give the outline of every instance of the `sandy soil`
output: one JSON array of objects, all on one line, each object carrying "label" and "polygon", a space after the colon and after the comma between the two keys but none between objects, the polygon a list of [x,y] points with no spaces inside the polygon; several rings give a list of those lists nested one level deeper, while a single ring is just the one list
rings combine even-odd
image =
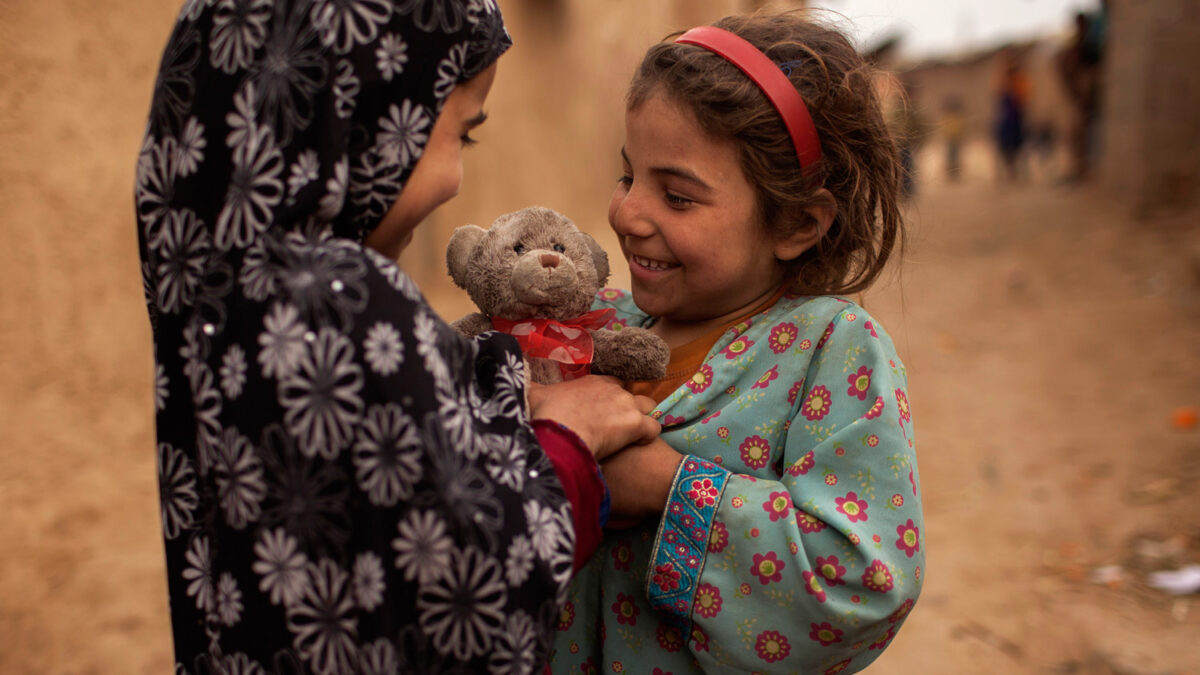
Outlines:
[{"label": "sandy soil", "polygon": [[[957,186],[929,181],[909,211],[915,227],[902,273],[864,300],[891,330],[909,367],[927,512],[927,584],[913,617],[873,671],[885,673],[1048,673],[1179,674],[1200,672],[1200,597],[1172,598],[1146,585],[1146,572],[1200,561],[1200,516],[1194,487],[1200,479],[1200,431],[1173,428],[1172,409],[1200,405],[1200,247],[1196,212],[1132,221],[1124,207],[1096,188],[1054,188],[1044,178],[1008,187],[974,175]],[[131,194],[132,172],[157,57],[173,19],[173,3],[157,3],[0,0],[0,355],[0,673],[167,673],[171,666],[153,454],[149,337],[137,271]],[[467,302],[431,270],[420,280],[446,316],[467,312]],[[1121,575],[1105,585],[1092,581],[1095,569],[1118,565]]]}]

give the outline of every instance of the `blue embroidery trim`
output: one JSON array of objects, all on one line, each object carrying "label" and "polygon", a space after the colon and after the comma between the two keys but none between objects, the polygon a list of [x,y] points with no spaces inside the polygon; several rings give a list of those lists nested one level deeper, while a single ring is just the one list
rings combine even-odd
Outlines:
[{"label": "blue embroidery trim", "polygon": [[706,554],[709,532],[730,473],[712,462],[689,455],[682,461],[671,490],[664,516],[660,524],[647,575],[647,594],[652,607],[686,635],[694,597]]}]

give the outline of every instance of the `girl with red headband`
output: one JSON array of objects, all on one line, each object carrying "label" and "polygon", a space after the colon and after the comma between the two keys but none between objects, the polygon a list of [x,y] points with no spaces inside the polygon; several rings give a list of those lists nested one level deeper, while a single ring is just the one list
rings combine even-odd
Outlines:
[{"label": "girl with red headband", "polygon": [[920,593],[924,555],[921,503],[905,370],[887,333],[867,312],[844,297],[866,289],[878,276],[900,239],[901,164],[872,86],[873,72],[844,37],[795,13],[727,18],[651,47],[635,75],[628,94],[622,173],[610,204],[609,218],[631,270],[632,292],[606,288],[596,306],[615,308],[620,324],[649,327],[673,348],[667,377],[630,388],[655,400],[663,434],[651,443],[629,447],[601,462],[612,494],[614,520],[598,553],[574,581],[560,618],[553,665],[554,672],[855,672],[872,663],[892,640]]}]

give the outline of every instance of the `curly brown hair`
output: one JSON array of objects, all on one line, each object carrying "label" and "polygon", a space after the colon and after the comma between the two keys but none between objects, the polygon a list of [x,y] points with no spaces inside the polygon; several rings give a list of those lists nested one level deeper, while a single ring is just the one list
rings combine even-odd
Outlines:
[{"label": "curly brown hair", "polygon": [[755,189],[761,220],[772,234],[782,237],[814,224],[804,210],[821,202],[820,188],[826,188],[836,201],[836,214],[828,233],[797,259],[783,263],[793,292],[804,294],[852,294],[866,289],[879,275],[903,238],[900,205],[902,166],[895,142],[886,125],[875,88],[876,69],[857,53],[844,34],[808,19],[801,11],[726,17],[712,24],[741,36],[780,64],[805,101],[821,141],[822,159],[802,172],[789,133],[769,99],[739,69],[704,47],[673,42],[678,32],[648,50],[631,83],[627,98],[628,109],[634,109],[660,92],[692,111],[702,129],[718,138],[729,138],[738,142],[741,168]]}]

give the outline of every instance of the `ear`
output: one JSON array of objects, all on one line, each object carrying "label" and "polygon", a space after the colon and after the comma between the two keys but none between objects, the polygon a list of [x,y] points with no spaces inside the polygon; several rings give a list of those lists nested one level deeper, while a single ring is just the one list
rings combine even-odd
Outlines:
[{"label": "ear", "polygon": [[586,241],[591,254],[596,271],[597,277],[597,284],[603,289],[610,275],[610,269],[607,254],[594,237],[581,231],[580,233]]},{"label": "ear", "polygon": [[810,205],[804,208],[798,216],[802,224],[790,233],[775,240],[773,245],[775,258],[782,261],[794,260],[818,243],[828,232],[837,214],[836,200],[827,189],[821,188],[816,192]]},{"label": "ear", "polygon": [[477,245],[486,237],[487,231],[475,225],[466,225],[456,229],[453,233],[448,245],[446,259],[450,276],[456,285],[465,289],[468,281],[467,275],[470,258]]}]

